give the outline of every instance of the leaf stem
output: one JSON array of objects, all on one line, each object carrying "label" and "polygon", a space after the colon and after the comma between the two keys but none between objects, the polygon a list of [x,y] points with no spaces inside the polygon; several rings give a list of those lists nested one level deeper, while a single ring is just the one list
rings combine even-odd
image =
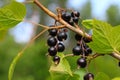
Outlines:
[{"label": "leaf stem", "polygon": [[45,29],[42,31],[32,39],[31,40],[25,47],[21,50],[13,60],[10,66],[8,76],[8,80],[12,80],[12,78],[14,70],[15,67],[17,62],[23,54],[25,50],[29,47],[31,43],[33,43],[34,40],[40,36],[49,29]]}]

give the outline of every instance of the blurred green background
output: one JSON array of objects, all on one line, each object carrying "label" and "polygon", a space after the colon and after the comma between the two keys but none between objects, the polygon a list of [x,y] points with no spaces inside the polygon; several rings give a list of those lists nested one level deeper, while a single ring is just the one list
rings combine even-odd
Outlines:
[{"label": "blurred green background", "polygon": [[[48,45],[47,47],[46,42],[48,35],[47,31],[46,33],[41,36],[36,40],[34,42],[30,47],[28,47],[24,54],[19,61],[15,69],[13,80],[49,80],[50,75],[48,70],[49,70],[50,65],[48,57],[46,56]],[[32,32],[33,33],[26,35],[28,36],[23,37],[24,35],[25,34],[20,34],[22,31],[19,30],[25,30],[23,27],[23,29],[16,27],[4,32],[0,37],[0,80],[7,80],[8,71],[10,64],[11,63],[13,59],[17,54],[26,44],[33,36],[42,30],[40,27],[37,27],[33,25]],[[101,11],[101,14],[96,16],[95,13],[95,12],[100,11],[93,9],[97,6],[92,4],[95,0],[78,0],[80,4],[81,3],[82,3],[81,6],[80,6],[74,7],[74,5],[77,5],[73,1],[73,4],[71,5],[72,2],[69,2],[73,0],[40,0],[41,2],[42,3],[52,11],[56,13],[56,7],[69,8],[80,11],[81,15],[81,19],[80,22],[85,19],[90,19],[94,18],[106,21],[112,25],[119,25],[120,23],[120,6],[113,4],[108,6],[104,6],[103,10],[106,9],[105,12],[105,16]],[[115,59],[109,56],[102,56],[104,57],[95,58],[97,59],[93,60],[89,66],[89,71],[95,74],[98,72],[103,72],[107,74],[110,78],[119,77],[120,77],[120,67],[118,67],[118,61]],[[39,9],[36,5],[30,4],[26,4],[27,12],[27,14],[26,19],[31,20],[34,18],[35,18],[36,22],[43,23],[41,24],[47,25],[54,24],[54,20],[50,18]],[[73,32],[69,31],[69,35],[70,34],[68,39],[65,43],[66,45],[66,49],[64,53],[71,53],[71,51],[70,51],[75,43]],[[76,68],[76,62],[75,64],[76,58],[73,58],[69,57],[68,59],[71,65],[71,68],[74,69]],[[9,0],[0,0],[0,5],[1,7],[9,3]],[[18,36],[19,37],[19,35],[23,36],[19,38],[24,38],[26,39],[26,37],[30,36],[28,40],[27,40],[21,39],[21,41],[14,36]],[[105,4],[104,1],[108,1],[106,0],[102,0],[101,5],[102,3]],[[100,3],[100,0],[98,0],[98,3]],[[16,32],[16,28],[19,33]],[[6,36],[1,36],[4,34]],[[118,0],[119,3],[120,0]],[[107,2],[106,5],[108,4]],[[20,25],[23,26],[25,25]],[[70,46],[69,48],[67,47]],[[36,18],[37,16],[37,20]]]}]

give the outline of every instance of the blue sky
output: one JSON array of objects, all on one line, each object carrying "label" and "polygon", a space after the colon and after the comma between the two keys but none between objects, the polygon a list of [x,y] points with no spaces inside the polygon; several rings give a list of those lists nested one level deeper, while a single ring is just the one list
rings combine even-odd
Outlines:
[{"label": "blue sky", "polygon": [[[104,20],[105,18],[105,14],[106,16],[105,12],[108,7],[112,4],[118,5],[120,8],[120,0],[90,0],[92,5],[92,14],[93,18],[98,18],[96,19]],[[15,41],[19,43],[24,43],[28,42],[31,38],[30,34],[31,36],[32,34],[33,29],[32,31],[33,27],[33,25],[29,23],[25,23],[23,22],[19,24],[14,28],[15,29],[10,30],[10,32],[14,37]],[[67,7],[69,8],[73,8],[77,10],[81,9],[82,7],[88,0],[68,0]],[[21,2],[25,0],[16,0]]]}]

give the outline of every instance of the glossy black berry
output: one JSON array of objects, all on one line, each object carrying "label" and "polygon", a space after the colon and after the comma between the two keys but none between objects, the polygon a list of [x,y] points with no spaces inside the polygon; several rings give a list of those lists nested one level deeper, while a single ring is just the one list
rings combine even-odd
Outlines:
[{"label": "glossy black berry", "polygon": [[74,47],[72,51],[74,55],[80,55],[82,51],[81,47],[77,45],[77,46]]},{"label": "glossy black berry", "polygon": [[54,36],[56,36],[58,31],[57,29],[49,29],[51,30],[47,30],[49,31],[49,35]]},{"label": "glossy black berry", "polygon": [[88,43],[92,41],[91,39],[84,37],[83,39],[85,43]]},{"label": "glossy black berry", "polygon": [[92,50],[90,48],[86,48],[86,51],[91,54],[92,52]]},{"label": "glossy black berry", "polygon": [[57,43],[57,39],[54,37],[49,37],[47,41],[47,44],[50,46],[55,46]]},{"label": "glossy black berry", "polygon": [[81,14],[77,11],[75,11],[71,13],[71,16],[74,17],[79,17],[80,15]]},{"label": "glossy black berry", "polygon": [[73,22],[77,24],[79,20],[79,17],[73,17]]},{"label": "glossy black berry", "polygon": [[59,64],[60,60],[60,57],[59,56],[55,56],[54,55],[53,60],[55,64]]},{"label": "glossy black berry", "polygon": [[85,68],[87,64],[87,63],[86,59],[81,57],[81,59],[80,57],[77,61],[77,65],[81,68]]},{"label": "glossy black berry", "polygon": [[57,49],[54,47],[50,47],[48,50],[50,56],[55,56],[57,53]]},{"label": "glossy black berry", "polygon": [[84,80],[94,80],[94,75],[91,73],[86,73],[88,74],[84,75]]},{"label": "glossy black berry", "polygon": [[59,52],[63,52],[65,49],[65,45],[64,47],[63,43],[58,43],[57,46],[57,51]]},{"label": "glossy black berry", "polygon": [[59,32],[57,35],[57,39],[60,41],[66,40],[67,39],[67,35],[66,32]]},{"label": "glossy black berry", "polygon": [[75,39],[78,41],[80,41],[82,38],[83,37],[79,34],[75,34]]},{"label": "glossy black berry", "polygon": [[62,12],[62,19],[66,21],[67,22],[69,22],[71,18],[71,15],[69,14],[70,13]]}]

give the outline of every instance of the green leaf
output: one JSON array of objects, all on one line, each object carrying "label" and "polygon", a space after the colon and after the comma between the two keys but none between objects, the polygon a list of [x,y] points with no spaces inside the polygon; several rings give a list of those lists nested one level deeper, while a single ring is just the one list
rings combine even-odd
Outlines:
[{"label": "green leaf", "polygon": [[114,80],[120,80],[120,77],[115,77],[117,78],[111,79]]},{"label": "green leaf", "polygon": [[110,80],[109,76],[108,76],[104,73],[103,72],[99,72],[95,77],[95,79],[93,80]]},{"label": "green leaf", "polygon": [[26,10],[25,6],[21,3],[13,1],[11,3],[7,5],[2,8],[0,8],[0,30],[3,30],[8,29],[15,26],[16,25],[22,21],[23,21],[23,17],[24,18],[26,14]]},{"label": "green leaf", "polygon": [[54,64],[54,62],[51,66],[49,71],[51,72],[55,72],[59,73],[68,74],[71,76],[73,75],[71,70],[70,67],[69,63],[68,62],[65,58],[64,54],[62,53],[57,54],[60,56],[60,63],[57,65]]},{"label": "green leaf", "polygon": [[7,31],[5,30],[0,30],[0,42],[5,36]]},{"label": "green leaf", "polygon": [[113,27],[109,24],[108,23],[96,20],[94,20],[93,23],[94,23],[93,26],[93,33],[92,38],[93,40],[89,45],[93,50],[94,51],[98,53],[101,53],[108,54],[115,51],[116,53],[116,51],[120,51],[120,34],[119,36],[120,30],[120,26],[116,27]]},{"label": "green leaf", "polygon": [[88,20],[83,20],[82,23],[82,25],[88,29],[94,28],[93,27],[93,20],[91,19],[86,19]]}]

